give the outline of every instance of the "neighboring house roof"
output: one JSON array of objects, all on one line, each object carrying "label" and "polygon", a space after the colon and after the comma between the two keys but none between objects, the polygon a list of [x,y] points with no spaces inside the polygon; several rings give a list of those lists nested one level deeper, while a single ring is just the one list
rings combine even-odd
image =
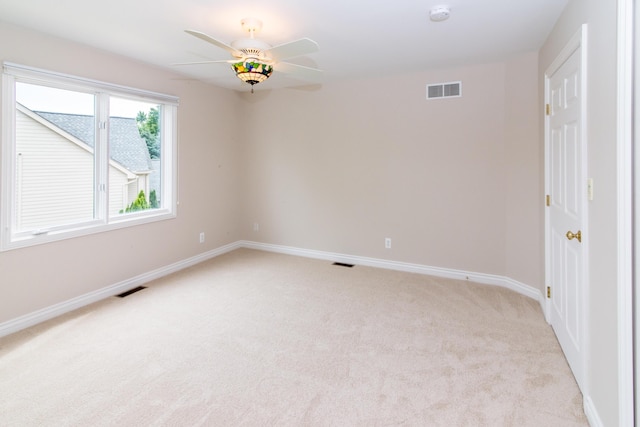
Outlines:
[{"label": "neighboring house roof", "polygon": [[[152,170],[150,155],[145,140],[140,136],[136,121],[132,118],[111,117],[109,124],[109,149],[111,159],[119,163],[132,172],[147,172]],[[93,116],[33,111],[38,115],[88,145],[94,147],[95,118]]]}]

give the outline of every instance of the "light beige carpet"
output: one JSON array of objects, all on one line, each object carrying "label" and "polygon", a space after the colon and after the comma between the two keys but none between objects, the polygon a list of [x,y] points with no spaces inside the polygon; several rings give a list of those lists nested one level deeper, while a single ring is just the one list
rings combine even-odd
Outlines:
[{"label": "light beige carpet", "polygon": [[587,426],[582,407],[582,398],[550,327],[545,323],[538,302],[507,290],[465,282],[358,266],[350,269],[322,261],[242,249],[148,284],[149,288],[122,299],[114,297],[0,340],[0,426],[497,426]]}]

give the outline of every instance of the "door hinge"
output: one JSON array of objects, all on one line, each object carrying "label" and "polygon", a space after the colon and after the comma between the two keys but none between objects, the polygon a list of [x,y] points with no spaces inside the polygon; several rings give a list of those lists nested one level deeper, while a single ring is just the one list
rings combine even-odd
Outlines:
[{"label": "door hinge", "polygon": [[546,104],[546,114],[547,116],[550,115],[551,111],[550,104]]},{"label": "door hinge", "polygon": [[546,289],[547,297],[547,298],[551,298],[551,287],[549,286],[548,285]]},{"label": "door hinge", "polygon": [[550,195],[546,195],[546,205],[548,208],[551,204],[551,200]]}]

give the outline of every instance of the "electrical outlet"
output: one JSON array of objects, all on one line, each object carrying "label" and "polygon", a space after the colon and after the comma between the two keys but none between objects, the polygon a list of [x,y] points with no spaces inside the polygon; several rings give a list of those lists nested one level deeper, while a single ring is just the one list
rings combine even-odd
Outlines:
[{"label": "electrical outlet", "polygon": [[259,232],[259,222],[258,224],[257,222],[253,224],[253,230],[257,232],[258,230]]},{"label": "electrical outlet", "polygon": [[385,248],[389,249],[390,247],[391,249],[391,238],[385,238]]},{"label": "electrical outlet", "polygon": [[200,243],[204,243],[205,241],[205,233],[203,232],[202,231],[199,235],[199,241]]}]

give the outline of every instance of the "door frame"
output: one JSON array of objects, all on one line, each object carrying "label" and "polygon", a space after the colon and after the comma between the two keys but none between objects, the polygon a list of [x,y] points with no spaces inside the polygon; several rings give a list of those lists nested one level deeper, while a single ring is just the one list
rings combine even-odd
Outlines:
[{"label": "door frame", "polygon": [[[580,28],[563,48],[545,72],[544,77],[544,105],[551,104],[550,93],[550,79],[576,50],[580,51],[581,94],[580,129],[581,136],[580,140],[582,157],[580,161],[581,173],[584,178],[582,187],[586,190],[586,179],[588,168],[587,135],[587,24],[582,24]],[[589,231],[587,198],[585,195],[582,199],[582,208],[581,229],[584,236],[583,240],[582,275],[584,283],[584,288],[581,294],[579,321],[579,337],[581,341],[581,361],[582,369],[581,378],[575,378],[584,396],[588,396],[588,359],[586,355],[588,348],[588,337],[586,333],[588,329],[586,311],[588,307],[589,296],[588,253]],[[544,122],[545,170],[545,194],[549,195],[551,190],[550,185],[551,166],[550,161],[550,116],[543,113],[545,118]],[[551,285],[550,259],[551,255],[550,226],[550,210],[545,207],[545,282],[547,287]],[[551,323],[551,302],[549,298],[545,297],[544,311],[547,322]]]},{"label": "door frame", "polygon": [[[634,413],[640,413],[640,402],[636,401],[634,388],[640,387],[640,373],[636,372],[634,377],[634,365],[640,368],[640,355],[634,351],[634,339],[640,339],[640,320],[636,317],[634,326],[634,315],[640,301],[634,285],[634,275],[638,274],[640,260],[634,250],[634,242],[640,242],[638,227],[640,219],[637,209],[634,217],[634,205],[640,209],[640,200],[634,200],[634,167],[640,167],[634,134],[634,102],[637,98],[638,90],[635,86],[635,62],[639,61],[639,50],[634,41],[637,18],[633,0],[618,0],[617,49],[617,170],[617,229],[618,323],[618,403],[620,425],[634,425]],[[636,420],[636,425],[640,425],[640,420]],[[639,182],[636,175],[635,184]]]}]

